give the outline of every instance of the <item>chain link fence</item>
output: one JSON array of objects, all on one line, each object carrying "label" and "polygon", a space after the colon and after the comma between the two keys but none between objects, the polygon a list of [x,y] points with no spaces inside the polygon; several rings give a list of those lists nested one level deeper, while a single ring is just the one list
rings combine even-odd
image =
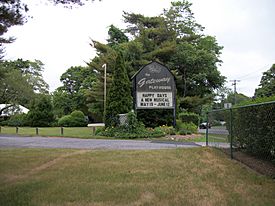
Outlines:
[{"label": "chain link fence", "polygon": [[249,166],[250,166],[259,160],[259,169],[265,163],[270,166],[270,174],[275,177],[275,102],[268,102],[266,103],[235,107],[228,109],[214,110],[208,113],[207,117],[206,140],[206,145],[214,147],[220,148],[233,158],[243,162]]}]

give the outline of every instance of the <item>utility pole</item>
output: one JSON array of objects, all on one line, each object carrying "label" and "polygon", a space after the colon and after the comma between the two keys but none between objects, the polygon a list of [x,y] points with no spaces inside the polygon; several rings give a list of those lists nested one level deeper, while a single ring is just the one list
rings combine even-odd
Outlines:
[{"label": "utility pole", "polygon": [[237,86],[237,82],[240,82],[240,80],[230,80],[230,82],[234,82],[232,84],[234,87],[234,105],[236,105],[236,100]]}]

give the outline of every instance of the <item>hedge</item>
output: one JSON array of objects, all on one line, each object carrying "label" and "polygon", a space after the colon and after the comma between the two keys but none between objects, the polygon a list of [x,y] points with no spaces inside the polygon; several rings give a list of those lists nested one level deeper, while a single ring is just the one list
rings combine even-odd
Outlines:
[{"label": "hedge", "polygon": [[180,113],[179,116],[179,118],[182,122],[187,123],[192,123],[196,125],[198,125],[200,117],[198,114],[194,113],[183,112],[185,113]]},{"label": "hedge", "polygon": [[275,100],[274,96],[273,98],[262,98],[252,101],[246,103],[242,103],[242,106],[251,104],[255,104],[250,106],[245,107],[233,108],[232,112],[233,116],[233,140],[234,146],[243,150],[258,157],[270,160],[275,161],[275,102],[268,104],[263,104],[255,105],[256,102],[257,104],[269,100]]}]

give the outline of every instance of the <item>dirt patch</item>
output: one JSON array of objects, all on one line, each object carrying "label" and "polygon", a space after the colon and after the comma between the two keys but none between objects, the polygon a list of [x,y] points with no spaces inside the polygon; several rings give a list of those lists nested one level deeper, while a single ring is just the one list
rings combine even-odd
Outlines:
[{"label": "dirt patch", "polygon": [[202,134],[193,134],[189,135],[167,135],[166,138],[169,139],[173,140],[186,139],[194,139],[202,136],[200,135]]},{"label": "dirt patch", "polygon": [[[241,162],[250,168],[261,174],[269,176],[275,179],[275,165],[268,161],[254,157],[255,156],[252,156],[240,151],[235,151],[233,154],[233,158]],[[230,155],[230,149],[223,149],[223,151],[229,155]]]}]

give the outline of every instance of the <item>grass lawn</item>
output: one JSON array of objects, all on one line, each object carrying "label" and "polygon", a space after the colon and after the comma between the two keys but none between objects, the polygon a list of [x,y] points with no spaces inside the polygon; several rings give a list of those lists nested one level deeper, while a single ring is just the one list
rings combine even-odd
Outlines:
[{"label": "grass lawn", "polygon": [[236,162],[231,160],[221,151],[209,148],[196,148],[192,149],[178,149],[147,151],[118,151],[42,149],[0,149],[0,205],[33,205],[37,206],[74,205],[155,205],[223,205],[275,205],[275,181],[271,179],[257,174]]},{"label": "grass lawn", "polygon": [[[64,127],[63,130],[63,135],[61,133],[61,128],[59,127],[41,127],[43,128],[38,128],[39,136],[64,136],[70,137],[85,138],[103,138],[101,137],[92,135],[92,129],[87,127]],[[18,131],[18,135],[29,136],[36,136],[36,128],[30,127],[19,127]],[[1,133],[4,134],[16,134],[16,128],[14,127],[1,127]]]}]

